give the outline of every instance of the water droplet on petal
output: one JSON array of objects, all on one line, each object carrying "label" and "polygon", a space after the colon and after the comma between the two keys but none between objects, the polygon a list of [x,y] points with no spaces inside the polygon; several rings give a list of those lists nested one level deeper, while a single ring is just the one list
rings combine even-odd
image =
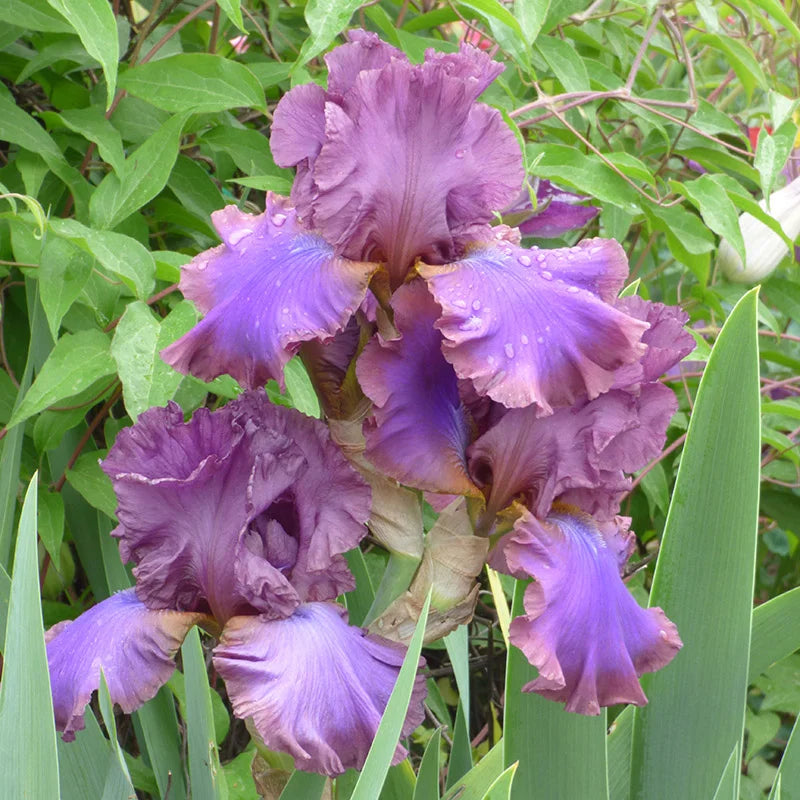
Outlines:
[{"label": "water droplet on petal", "polygon": [[467,304],[464,300],[456,300],[452,303],[456,306],[460,308],[466,308]]},{"label": "water droplet on petal", "polygon": [[281,213],[277,213],[272,216],[272,223],[277,227],[281,227],[285,222],[287,218],[286,214]]},{"label": "water droplet on petal", "polygon": [[288,314],[289,313],[289,309],[288,307],[284,307],[282,310],[283,315],[284,314]]},{"label": "water droplet on petal", "polygon": [[544,279],[549,281],[552,280],[552,275],[549,271],[545,270],[541,272],[541,277]]},{"label": "water droplet on petal", "polygon": [[544,337],[540,336],[538,338],[537,336],[537,341],[539,344],[543,344],[545,340],[544,341]]},{"label": "water droplet on petal", "polygon": [[455,158],[459,159],[463,159],[465,155],[465,151],[462,149],[460,149],[455,151]]},{"label": "water droplet on petal", "polygon": [[487,359],[487,363],[491,366],[495,363],[495,359],[494,357],[490,355]]},{"label": "water droplet on petal", "polygon": [[518,257],[518,262],[523,266],[528,268],[531,264],[531,260],[529,256],[523,254]]},{"label": "water droplet on petal", "polygon": [[283,284],[282,283],[281,279],[277,279],[275,284],[277,288],[281,288],[279,287]]},{"label": "water droplet on petal", "polygon": [[236,230],[231,233],[228,238],[231,246],[235,246],[244,239],[252,235],[253,234],[253,230],[246,228],[241,228],[243,229]]},{"label": "water droplet on petal", "polygon": [[537,257],[537,261],[540,263],[544,263],[547,259],[544,253],[540,253]]},{"label": "water droplet on petal", "polygon": [[574,294],[579,292],[580,291],[579,287],[575,286],[571,286],[568,288],[568,292]]},{"label": "water droplet on petal", "polygon": [[481,304],[479,300],[474,300],[472,304],[472,306],[473,310],[480,310]]},{"label": "water droplet on petal", "polygon": [[514,358],[514,346],[510,343],[506,343],[504,346],[504,351],[507,357],[510,359]]},{"label": "water droplet on petal", "polygon": [[196,264],[196,269],[199,271],[204,271],[208,266],[208,261],[204,259],[205,260],[198,261]]},{"label": "water droplet on petal", "polygon": [[523,334],[520,338],[523,345],[527,345],[529,342],[527,335]]}]

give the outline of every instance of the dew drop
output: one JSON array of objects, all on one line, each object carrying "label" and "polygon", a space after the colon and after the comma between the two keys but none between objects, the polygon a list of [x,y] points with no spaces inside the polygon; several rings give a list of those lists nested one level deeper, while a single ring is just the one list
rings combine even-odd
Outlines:
[{"label": "dew drop", "polygon": [[281,227],[285,222],[287,218],[286,214],[281,213],[277,213],[272,216],[272,220],[273,224],[277,227]]},{"label": "dew drop", "polygon": [[460,308],[466,308],[467,306],[466,302],[463,300],[456,300],[452,303],[456,306]]},{"label": "dew drop", "polygon": [[459,159],[463,159],[465,155],[465,151],[462,149],[460,149],[455,151],[455,158]]},{"label": "dew drop", "polygon": [[538,338],[537,336],[537,341],[539,344],[543,344],[544,342],[545,341],[543,336],[539,336]]},{"label": "dew drop", "polygon": [[523,345],[527,345],[529,342],[527,335],[523,334],[520,338]]},{"label": "dew drop", "polygon": [[514,346],[510,343],[506,343],[504,346],[504,351],[507,357],[510,359],[514,358],[515,353],[514,352]]},{"label": "dew drop", "polygon": [[196,265],[196,269],[199,271],[204,271],[208,266],[208,261],[206,260],[201,260],[203,261],[198,261]]},{"label": "dew drop", "polygon": [[281,279],[277,279],[275,284],[277,288],[280,288],[282,284],[282,283]]},{"label": "dew drop", "polygon": [[231,233],[228,238],[231,245],[235,246],[244,239],[252,235],[253,231],[247,228],[242,228]]},{"label": "dew drop", "polygon": [[459,330],[464,331],[476,330],[482,327],[483,321],[479,316],[471,315],[468,319],[459,325]]},{"label": "dew drop", "polygon": [[472,306],[473,310],[478,311],[476,310],[480,310],[481,306],[481,305],[480,301],[476,299],[476,300],[473,301]]},{"label": "dew drop", "polygon": [[489,355],[487,359],[487,363],[491,366],[492,365],[495,363],[495,359],[494,356]]},{"label": "dew drop", "polygon": [[523,266],[528,268],[531,264],[531,260],[529,256],[523,254],[518,257],[518,262]]},{"label": "dew drop", "polygon": [[575,286],[571,286],[568,288],[568,292],[574,294],[579,292],[580,291],[579,287]]},{"label": "dew drop", "polygon": [[282,310],[283,315],[284,314],[288,314],[289,313],[289,309],[288,307],[284,307]]},{"label": "dew drop", "polygon": [[540,253],[537,257],[537,261],[540,263],[544,263],[547,259],[544,253]]},{"label": "dew drop", "polygon": [[552,280],[552,273],[546,270],[545,270],[541,272],[541,276],[544,280],[548,280],[548,281]]},{"label": "dew drop", "polygon": [[661,639],[665,641],[668,639],[668,635],[666,631],[662,629],[661,629],[658,634]]}]

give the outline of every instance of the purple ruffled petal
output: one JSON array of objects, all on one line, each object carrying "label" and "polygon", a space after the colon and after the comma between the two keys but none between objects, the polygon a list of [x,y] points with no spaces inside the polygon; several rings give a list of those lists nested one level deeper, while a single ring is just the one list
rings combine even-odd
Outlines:
[{"label": "purple ruffled petal", "polygon": [[403,338],[385,342],[376,337],[366,346],[357,364],[357,376],[364,392],[374,403],[375,424],[366,427],[366,455],[375,466],[402,483],[422,489],[458,494],[476,493],[476,488],[467,476],[465,454],[470,435],[466,414],[460,398],[455,374],[441,353],[442,336],[433,326],[441,311],[421,281],[415,281],[398,289],[393,296],[394,321]]},{"label": "purple ruffled petal", "polygon": [[352,578],[341,555],[363,537],[369,510],[369,489],[330,440],[324,425],[295,411],[270,404],[263,392],[252,392],[213,413],[201,408],[186,424],[177,405],[145,411],[133,427],[121,431],[103,466],[117,491],[119,525],[115,532],[123,561],[134,561],[138,597],[150,607],[210,612],[222,623],[235,614],[255,611],[270,616],[289,616],[303,599],[329,598],[352,587]]},{"label": "purple ruffled petal", "polygon": [[[237,617],[230,620],[214,653],[214,666],[225,681],[235,714],[242,718],[252,717],[256,729],[268,748],[291,754],[298,768],[334,776],[350,768],[362,768],[404,657],[404,649],[347,624],[344,609],[332,603],[313,603],[300,606],[291,618],[271,622],[255,617]],[[402,735],[410,733],[423,720],[424,677],[417,679]],[[395,763],[405,757],[406,751],[398,745],[394,759]]]},{"label": "purple ruffled petal", "polygon": [[536,180],[537,211],[533,211],[530,195],[526,185],[516,203],[504,211],[502,215],[517,218],[527,212],[530,216],[521,220],[518,226],[523,235],[544,238],[553,238],[583,227],[599,213],[600,208],[593,206],[583,206],[579,204],[591,198],[560,189],[547,180]]},{"label": "purple ruffled petal", "polygon": [[347,32],[348,42],[334,49],[325,56],[325,61],[328,68],[328,94],[342,96],[352,89],[362,71],[381,69],[395,60],[407,63],[407,56],[401,51],[383,41],[374,33],[358,29]]},{"label": "purple ruffled petal", "polygon": [[598,527],[588,515],[559,511],[542,522],[526,512],[509,535],[501,541],[502,557],[494,562],[520,577],[536,578],[526,590],[524,600],[526,615],[511,621],[510,639],[539,671],[539,676],[522,690],[535,692],[546,698],[565,703],[567,711],[591,715],[599,714],[601,707],[622,703],[642,705],[648,702],[637,679],[642,673],[656,671],[670,662],[682,645],[676,629],[659,608],[641,609],[623,583],[619,574],[630,554],[634,539],[619,517],[616,523]]},{"label": "purple ruffled petal", "polygon": [[618,367],[638,361],[646,348],[639,342],[648,325],[611,306],[629,270],[623,249],[614,240],[582,240],[576,247],[551,250],[527,250],[504,244],[480,247],[462,260],[443,266],[417,265],[443,312],[437,325],[445,337],[444,353],[460,378],[471,380],[478,391],[511,408],[536,404],[543,415],[551,412],[554,406],[570,405],[585,394],[591,399],[612,387]]},{"label": "purple ruffled petal", "polygon": [[283,368],[302,342],[317,339],[327,340],[343,328],[364,299],[369,280],[377,265],[339,259],[325,241],[301,227],[294,211],[284,199],[269,193],[266,212],[258,216],[248,215],[231,205],[211,216],[225,244],[200,254],[182,269],[181,290],[207,315],[198,325],[161,353],[163,358],[178,371],[209,380],[227,372],[247,388],[254,388],[273,378],[283,385]]},{"label": "purple ruffled petal", "polygon": [[119,704],[126,713],[131,712],[153,697],[175,670],[173,658],[190,628],[202,619],[201,614],[149,609],[137,599],[134,590],[130,589],[116,594],[96,605],[75,620],[59,623],[47,632],[47,653],[57,729],[63,732],[64,741],[73,741],[76,732],[84,728],[84,712],[92,694],[100,686],[100,672],[102,668],[112,701]]},{"label": "purple ruffled petal", "polygon": [[[455,243],[473,226],[491,221],[493,211],[506,205],[518,190],[524,173],[517,143],[499,113],[475,100],[502,68],[483,53],[465,46],[458,54],[441,55],[429,51],[422,65],[413,65],[366,35],[330,54],[333,85],[325,96],[324,112],[319,113],[319,92],[306,90],[295,100],[295,88],[281,100],[276,110],[272,143],[276,163],[299,168],[292,197],[303,220],[349,258],[386,262],[394,287],[399,285],[418,256],[437,263],[453,258]],[[324,143],[318,147],[320,126],[324,126]],[[315,122],[304,120],[315,112]]]}]

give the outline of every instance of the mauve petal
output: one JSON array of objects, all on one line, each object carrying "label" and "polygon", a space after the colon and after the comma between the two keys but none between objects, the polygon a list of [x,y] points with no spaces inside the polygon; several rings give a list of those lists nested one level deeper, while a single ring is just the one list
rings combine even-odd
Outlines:
[{"label": "mauve petal", "polygon": [[[369,508],[369,489],[330,440],[325,425],[292,410],[270,404],[263,392],[251,392],[215,412],[200,408],[186,424],[177,405],[147,410],[132,428],[122,430],[103,465],[117,492],[120,548],[123,561],[134,560],[138,595],[149,607],[212,612],[221,623],[234,614],[253,610],[272,616],[288,616],[305,597],[333,596],[353,585],[340,554],[362,539]],[[287,563],[280,532],[297,542],[292,563]]]},{"label": "mauve petal", "polygon": [[84,728],[84,712],[92,694],[100,685],[100,672],[102,668],[112,701],[119,704],[125,713],[130,713],[152,698],[175,670],[173,658],[190,628],[204,617],[200,614],[149,609],[138,600],[132,588],[112,596],[91,608],[75,620],[59,623],[47,632],[47,653],[57,730],[62,731],[65,742],[73,740],[76,732]]},{"label": "mauve petal", "polygon": [[441,311],[420,280],[402,286],[394,294],[392,300],[395,324],[403,337],[386,343],[375,336],[367,345],[357,363],[357,375],[363,391],[374,403],[375,424],[366,424],[366,456],[379,469],[404,484],[418,488],[455,494],[469,494],[477,492],[466,472],[465,450],[471,438],[466,413],[460,398],[455,374],[441,353],[442,336],[433,326]]},{"label": "mauve petal", "polygon": [[580,206],[555,200],[551,200],[545,209],[521,223],[519,228],[523,235],[544,238],[552,238],[559,237],[569,232],[583,227],[599,213],[600,209],[592,206]]},{"label": "mauve petal", "polygon": [[[313,603],[300,606],[291,618],[271,622],[255,617],[237,617],[229,621],[214,652],[214,666],[224,680],[235,714],[241,718],[252,717],[256,729],[268,748],[291,754],[297,768],[335,776],[350,768],[361,769],[397,677],[405,649],[346,624],[344,609],[332,603]],[[409,733],[423,721],[424,677],[418,675],[402,735]],[[406,757],[405,749],[397,746],[394,764]]]},{"label": "mauve petal", "polygon": [[583,395],[593,398],[611,388],[618,367],[640,360],[645,348],[639,341],[648,325],[610,306],[627,274],[627,263],[623,249],[613,240],[594,239],[581,241],[576,247],[551,250],[527,250],[504,244],[480,247],[458,262],[442,266],[418,265],[443,313],[437,325],[445,337],[444,353],[460,378],[472,380],[477,391],[509,407],[523,407],[536,404],[541,414],[551,413],[553,406],[570,405]]},{"label": "mauve petal", "polygon": [[343,95],[353,87],[361,71],[379,69],[396,60],[407,63],[407,56],[401,51],[383,41],[374,33],[358,29],[347,32],[348,43],[335,48],[324,57],[328,70],[328,94]]},{"label": "mauve petal", "polygon": [[325,91],[314,82],[294,87],[290,92],[285,94],[275,111],[270,131],[270,146],[276,163],[280,165],[298,165],[304,162],[307,169],[309,159],[315,159],[324,142],[325,134],[324,116],[325,98]]},{"label": "mauve petal", "polygon": [[[281,166],[298,166],[300,180],[294,184],[292,197],[303,219],[347,257],[386,262],[394,287],[400,284],[417,256],[438,262],[454,257],[454,243],[468,228],[491,221],[493,211],[504,206],[517,193],[523,174],[518,144],[498,112],[474,101],[502,67],[475,49],[464,47],[459,54],[437,55],[430,50],[423,65],[412,65],[392,55],[383,67],[364,69],[353,79],[351,65],[334,75],[334,88],[350,87],[341,95],[329,90],[324,110],[325,141],[317,156],[289,154],[282,132],[274,155]],[[297,117],[291,90],[275,111],[280,130],[289,128],[283,118]],[[330,56],[336,65],[338,50]],[[385,60],[385,51],[376,61]]]},{"label": "mauve petal", "polygon": [[[680,307],[651,302],[633,295],[617,300],[616,307],[630,316],[648,323],[650,327],[645,332],[641,341],[647,345],[647,350],[641,360],[641,380],[652,383],[678,363],[695,348],[694,337],[684,328],[690,318]],[[614,384],[621,388],[635,378],[626,366],[619,371]]]},{"label": "mauve petal", "polygon": [[522,690],[536,692],[546,698],[565,703],[567,711],[591,715],[599,714],[601,707],[622,703],[644,705],[647,701],[637,679],[642,673],[658,670],[670,662],[682,645],[675,627],[659,608],[641,609],[622,581],[619,572],[629,556],[633,538],[621,519],[600,529],[588,515],[559,511],[542,522],[526,512],[512,531],[499,544],[510,571],[521,577],[535,577],[535,581],[526,589],[524,603],[526,614],[511,621],[510,639],[539,671],[539,676]]},{"label": "mauve petal", "polygon": [[195,301],[206,316],[198,325],[162,352],[163,359],[179,371],[209,380],[227,372],[247,388],[254,388],[273,378],[283,385],[283,368],[302,342],[317,339],[328,339],[341,330],[364,299],[369,280],[377,265],[339,259],[328,244],[299,225],[295,212],[283,199],[269,193],[266,212],[258,216],[248,215],[231,205],[211,216],[225,243],[199,255],[183,268],[181,287],[186,297]]}]

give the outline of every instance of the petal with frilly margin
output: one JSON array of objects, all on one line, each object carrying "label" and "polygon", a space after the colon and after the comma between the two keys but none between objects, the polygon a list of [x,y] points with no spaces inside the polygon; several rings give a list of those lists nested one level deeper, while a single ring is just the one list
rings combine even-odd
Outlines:
[{"label": "petal with frilly margin", "polygon": [[591,399],[608,390],[615,380],[614,370],[640,359],[645,349],[640,340],[648,325],[610,306],[628,273],[624,250],[613,240],[583,240],[575,247],[550,250],[524,249],[502,244],[477,248],[461,261],[442,266],[418,265],[417,270],[425,278],[443,312],[437,326],[445,336],[444,354],[460,378],[471,379],[477,391],[511,408],[536,404],[543,415],[551,412],[554,406],[570,405],[585,394]]},{"label": "petal with frilly margin", "polygon": [[173,658],[190,628],[204,617],[200,614],[148,609],[137,599],[134,590],[130,589],[116,594],[96,605],[74,620],[59,623],[47,632],[47,654],[57,729],[63,732],[64,741],[73,741],[76,732],[84,728],[84,712],[92,694],[100,686],[100,673],[102,668],[112,701],[119,704],[125,713],[130,713],[155,695],[175,669]]},{"label": "petal with frilly margin", "polygon": [[357,376],[364,392],[374,403],[375,422],[366,426],[366,456],[378,468],[402,483],[418,488],[455,494],[470,494],[476,491],[466,472],[465,452],[470,438],[469,424],[460,398],[455,374],[441,353],[442,336],[433,326],[441,311],[428,292],[423,281],[418,280],[397,289],[392,300],[396,324],[403,338],[385,342],[376,337],[366,346],[357,364]]},{"label": "petal with frilly margin", "polygon": [[[399,285],[418,256],[439,263],[454,257],[454,242],[468,229],[491,220],[493,211],[506,205],[517,193],[524,173],[518,143],[498,112],[475,100],[503,67],[478,50],[464,46],[459,53],[442,55],[428,51],[424,64],[414,65],[391,55],[383,67],[362,69],[354,79],[351,66],[335,70],[333,87],[345,93],[327,92],[324,110],[325,141],[315,157],[288,145],[283,131],[290,129],[288,118],[298,117],[292,89],[280,102],[274,114],[279,134],[273,149],[277,164],[298,167],[298,177],[291,196],[304,220],[347,257],[386,262],[394,287]],[[350,47],[340,58],[337,50],[330,56],[335,67],[346,55],[359,52],[364,43]]]},{"label": "petal with frilly margin", "polygon": [[[228,623],[214,652],[214,666],[224,680],[237,717],[250,718],[268,748],[291,754],[298,768],[334,776],[350,768],[362,768],[404,657],[404,649],[347,624],[344,609],[332,603],[313,603],[300,606],[290,618],[271,622],[255,617],[236,617]],[[417,679],[402,735],[410,733],[423,719],[424,678],[420,675]],[[393,762],[404,759],[406,751],[398,745]]]},{"label": "petal with frilly margin", "polygon": [[[510,639],[539,671],[539,676],[522,689],[565,704],[567,711],[590,715],[599,715],[601,707],[622,703],[645,704],[647,700],[637,679],[642,673],[656,671],[670,662],[682,645],[676,629],[660,608],[642,609],[622,582],[620,571],[629,556],[634,541],[623,519],[600,527],[587,515],[559,510],[542,522],[526,512],[498,546],[510,571],[519,577],[535,577],[535,581],[526,589],[524,599],[525,615],[511,621]],[[503,558],[494,562],[503,567]]]},{"label": "petal with frilly margin", "polygon": [[229,373],[245,387],[254,388],[273,378],[283,385],[283,368],[304,340],[329,339],[343,328],[364,299],[369,280],[377,265],[351,261],[336,256],[328,243],[301,227],[294,211],[284,199],[269,193],[266,212],[257,216],[246,214],[233,205],[212,214],[212,219],[225,244],[200,254],[182,269],[181,290],[207,315],[198,325],[162,352],[163,359],[178,371],[207,380]]}]

